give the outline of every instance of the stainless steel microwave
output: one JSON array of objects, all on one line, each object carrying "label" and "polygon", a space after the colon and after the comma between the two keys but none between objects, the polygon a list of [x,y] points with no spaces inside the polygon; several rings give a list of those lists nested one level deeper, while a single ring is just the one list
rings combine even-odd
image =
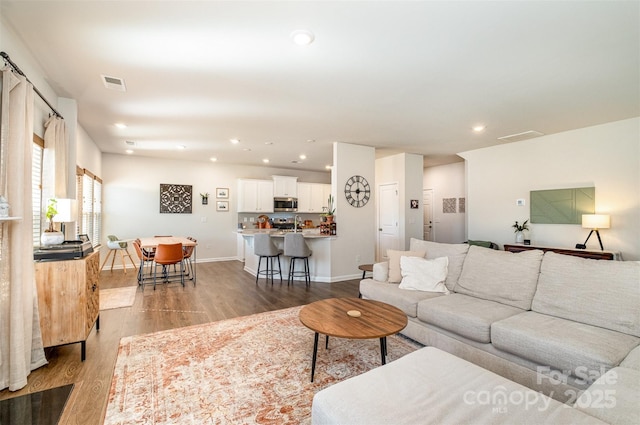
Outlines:
[{"label": "stainless steel microwave", "polygon": [[274,212],[297,212],[298,202],[297,198],[293,198],[276,197],[274,200]]}]

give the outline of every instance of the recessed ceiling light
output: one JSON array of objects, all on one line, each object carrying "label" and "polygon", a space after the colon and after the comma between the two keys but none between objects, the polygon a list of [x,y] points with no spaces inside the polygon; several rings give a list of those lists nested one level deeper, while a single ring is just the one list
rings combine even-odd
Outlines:
[{"label": "recessed ceiling light", "polygon": [[125,152],[128,154],[133,154],[134,152],[133,150],[129,149],[128,148]]},{"label": "recessed ceiling light", "polygon": [[211,157],[210,159],[212,162],[216,162],[217,160],[217,158],[216,157]]},{"label": "recessed ceiling light", "polygon": [[306,155],[305,154],[301,154],[300,156],[299,154],[299,158],[302,160],[306,159]]},{"label": "recessed ceiling light", "polygon": [[269,159],[267,158],[265,158],[261,161],[266,164],[267,163],[269,163]]},{"label": "recessed ceiling light", "polygon": [[477,133],[483,132],[486,128],[486,126],[484,125],[477,125],[473,127],[472,126],[473,131]]},{"label": "recessed ceiling light", "polygon": [[114,126],[120,129],[124,129],[127,128],[127,125],[123,123],[115,123]]},{"label": "recessed ceiling light", "polygon": [[232,139],[229,141],[233,144],[239,144],[240,142],[240,140],[238,139]]},{"label": "recessed ceiling light", "polygon": [[314,35],[311,31],[305,30],[296,30],[291,33],[291,37],[297,45],[303,46],[311,44],[314,40]]},{"label": "recessed ceiling light", "polygon": [[186,149],[186,145],[177,145],[177,148],[180,150],[184,150]]}]

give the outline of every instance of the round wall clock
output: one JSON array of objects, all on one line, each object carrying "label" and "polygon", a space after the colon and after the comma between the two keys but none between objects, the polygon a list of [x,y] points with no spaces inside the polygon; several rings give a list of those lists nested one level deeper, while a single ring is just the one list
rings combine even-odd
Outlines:
[{"label": "round wall clock", "polygon": [[362,207],[367,204],[370,198],[370,188],[369,184],[365,178],[358,175],[354,175],[348,179],[345,185],[345,197],[350,204],[355,207]]}]

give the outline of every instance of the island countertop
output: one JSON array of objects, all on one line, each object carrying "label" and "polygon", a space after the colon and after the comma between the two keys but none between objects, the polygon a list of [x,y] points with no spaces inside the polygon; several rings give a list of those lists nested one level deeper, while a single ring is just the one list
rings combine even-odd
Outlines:
[{"label": "island countertop", "polygon": [[[276,237],[283,238],[288,233],[295,233],[290,231],[284,231],[276,229],[238,229],[237,233],[247,237],[251,237],[256,234],[263,233],[267,233],[272,237]],[[305,229],[301,232],[297,232],[302,234],[305,239],[320,239],[335,238],[337,235],[325,235],[321,234],[315,229]]]}]

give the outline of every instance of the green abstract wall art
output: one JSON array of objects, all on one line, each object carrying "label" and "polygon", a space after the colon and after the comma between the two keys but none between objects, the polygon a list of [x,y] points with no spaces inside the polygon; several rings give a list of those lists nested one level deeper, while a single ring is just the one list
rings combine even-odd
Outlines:
[{"label": "green abstract wall art", "polygon": [[582,214],[595,214],[595,187],[583,187],[581,188],[558,189],[552,190],[539,190],[530,192],[530,223],[553,224],[581,224]]}]

